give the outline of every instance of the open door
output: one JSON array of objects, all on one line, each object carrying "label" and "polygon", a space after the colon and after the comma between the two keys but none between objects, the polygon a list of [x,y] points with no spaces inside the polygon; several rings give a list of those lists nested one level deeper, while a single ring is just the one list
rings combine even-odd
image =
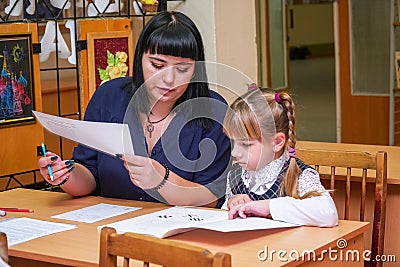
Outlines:
[{"label": "open door", "polygon": [[258,54],[258,86],[268,87],[276,89],[289,89],[288,68],[288,53],[287,36],[286,13],[286,0],[256,0],[256,7]]}]

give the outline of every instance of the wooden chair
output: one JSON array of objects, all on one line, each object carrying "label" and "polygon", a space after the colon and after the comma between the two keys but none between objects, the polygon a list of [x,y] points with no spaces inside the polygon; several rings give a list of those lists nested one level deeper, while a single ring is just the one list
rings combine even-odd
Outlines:
[{"label": "wooden chair", "polygon": [[100,236],[100,252],[99,267],[117,267],[117,257],[123,257],[123,266],[128,267],[130,259],[135,260],[142,261],[144,266],[148,267],[150,263],[166,266],[193,267],[200,266],[227,267],[231,266],[231,255],[219,252],[214,255],[206,249],[169,240],[133,233],[117,234],[115,228],[103,227]]},{"label": "wooden chair", "polygon": [[[344,215],[339,215],[340,219],[349,220],[350,208],[351,181],[357,181],[361,182],[361,194],[359,220],[365,222],[365,212],[367,180],[374,183],[374,192],[375,196],[374,203],[373,222],[371,248],[371,259],[378,255],[383,255],[386,209],[387,183],[387,153],[381,151],[373,155],[366,152],[340,151],[303,149],[297,149],[297,157],[309,165],[313,165],[320,174],[322,179],[329,179],[330,183],[329,189],[335,190],[335,181],[340,180],[345,181],[345,186]],[[367,266],[382,266],[382,262],[376,262],[372,261],[364,263]],[[333,198],[335,193],[333,192]]]},{"label": "wooden chair", "polygon": [[8,246],[7,237],[5,233],[1,232],[0,233],[0,257],[3,261],[7,263],[8,261]]}]

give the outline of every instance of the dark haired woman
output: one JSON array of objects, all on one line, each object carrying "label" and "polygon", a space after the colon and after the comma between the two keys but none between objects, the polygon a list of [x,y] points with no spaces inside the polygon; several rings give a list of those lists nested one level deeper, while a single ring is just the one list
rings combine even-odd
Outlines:
[{"label": "dark haired woman", "polygon": [[[160,12],[147,23],[139,37],[135,52],[133,74],[132,78],[117,78],[105,83],[96,90],[85,112],[85,120],[98,122],[125,123],[129,125],[135,155],[121,153],[115,157],[101,153],[81,145],[76,146],[73,155],[73,160],[62,161],[56,154],[50,152],[38,162],[41,174],[49,184],[60,185],[65,192],[75,196],[82,196],[92,194],[109,197],[148,201],[166,202],[172,205],[198,205],[215,207],[223,203],[227,173],[231,162],[229,140],[222,131],[222,122],[227,106],[223,98],[208,87],[202,38],[196,26],[191,19],[179,12]],[[54,177],[52,182],[48,174],[47,164],[51,164]]]}]

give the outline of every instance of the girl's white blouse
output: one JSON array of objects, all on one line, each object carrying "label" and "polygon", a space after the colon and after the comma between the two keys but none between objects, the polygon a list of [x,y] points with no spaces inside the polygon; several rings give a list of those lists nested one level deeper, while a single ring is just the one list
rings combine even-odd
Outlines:
[{"label": "girl's white blouse", "polygon": [[[333,200],[330,195],[321,184],[318,172],[311,168],[307,168],[302,172],[298,179],[298,194],[300,197],[311,191],[319,191],[323,192],[320,196],[312,197],[304,199],[296,199],[292,197],[278,197],[270,200],[270,212],[273,219],[303,225],[310,225],[324,227],[328,227],[337,225],[338,221],[337,211]],[[256,171],[242,171],[242,179],[247,188],[252,184],[251,192],[260,195],[264,194],[275,182],[286,161],[290,158],[286,151],[282,156]],[[233,195],[228,180],[227,185],[226,200],[222,208],[227,209],[227,201]]]}]

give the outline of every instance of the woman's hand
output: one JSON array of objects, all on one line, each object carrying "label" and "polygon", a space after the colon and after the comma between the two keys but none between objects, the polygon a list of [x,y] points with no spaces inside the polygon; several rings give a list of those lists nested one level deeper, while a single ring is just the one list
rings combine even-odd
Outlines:
[{"label": "woman's hand", "polygon": [[124,167],[128,170],[130,177],[131,181],[137,186],[143,189],[147,189],[155,187],[161,183],[165,174],[165,168],[158,162],[150,158],[146,157],[139,156],[133,155],[125,155],[121,158],[124,162]]},{"label": "woman's hand", "polygon": [[228,203],[228,209],[230,209],[234,207],[235,206],[246,203],[252,201],[250,197],[246,194],[236,194],[238,195],[233,195],[233,196],[229,198]]},{"label": "woman's hand", "polygon": [[[74,160],[69,160],[63,161],[59,156],[51,152],[47,152],[45,157],[41,157],[38,161],[39,170],[44,179],[47,183],[55,186],[60,184],[66,180],[68,176],[74,168]],[[51,180],[48,168],[49,163],[50,165],[53,176],[53,180]]]},{"label": "woman's hand", "polygon": [[245,218],[248,217],[269,217],[270,215],[270,200],[261,200],[257,201],[253,201],[242,204],[237,205],[233,207],[229,210],[229,219],[233,219],[237,217]]}]

